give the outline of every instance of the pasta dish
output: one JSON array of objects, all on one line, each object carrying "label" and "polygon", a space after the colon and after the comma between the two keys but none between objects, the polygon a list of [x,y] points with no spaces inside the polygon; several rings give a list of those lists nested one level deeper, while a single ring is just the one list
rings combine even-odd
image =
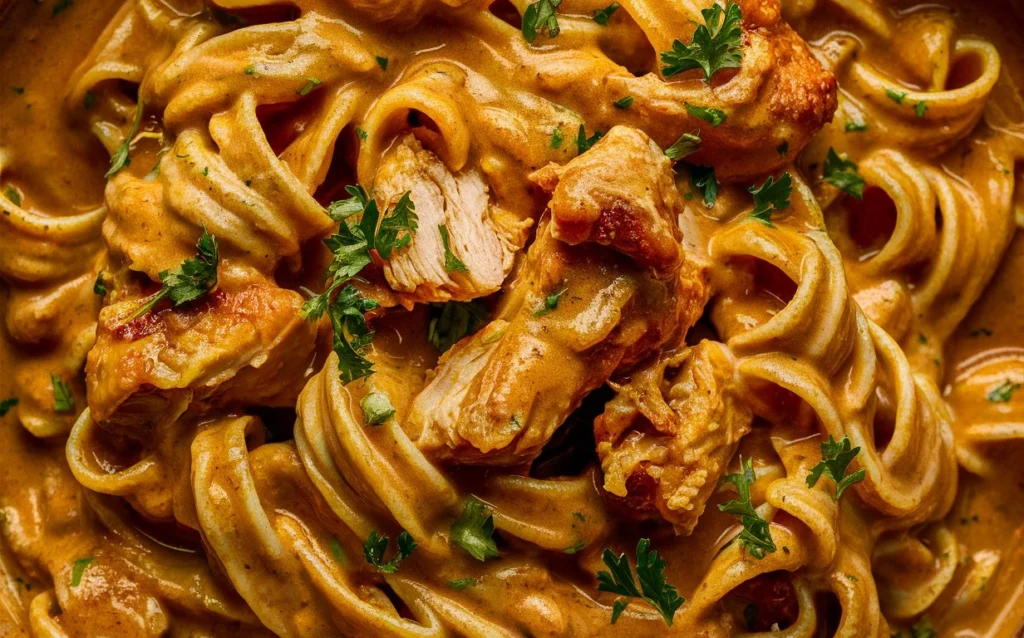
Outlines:
[{"label": "pasta dish", "polygon": [[558,636],[1021,637],[1024,625],[1024,11],[1017,0],[295,0],[0,0],[0,636],[160,636]]}]

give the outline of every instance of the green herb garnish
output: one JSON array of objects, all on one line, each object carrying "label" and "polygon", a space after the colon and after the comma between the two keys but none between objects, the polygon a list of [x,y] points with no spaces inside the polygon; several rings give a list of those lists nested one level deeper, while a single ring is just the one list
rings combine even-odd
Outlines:
[{"label": "green herb garnish", "polygon": [[678,40],[673,41],[672,50],[661,53],[663,76],[668,77],[693,69],[701,69],[707,82],[718,71],[725,68],[739,68],[742,59],[741,32],[740,24],[742,19],[740,7],[734,3],[730,3],[723,14],[721,6],[717,4],[701,11],[705,24],[697,26],[690,45],[684,44]]},{"label": "green herb garnish", "polygon": [[866,470],[862,468],[848,475],[846,473],[849,465],[860,451],[859,447],[851,448],[851,443],[848,437],[844,437],[841,441],[836,442],[830,433],[828,442],[821,442],[821,448],[822,460],[811,471],[806,480],[808,487],[814,487],[823,473],[836,483],[836,490],[833,497],[837,502],[847,488],[865,478]]},{"label": "green herb garnish", "polygon": [[[602,556],[604,562],[610,571],[599,571],[597,577],[599,590],[633,598],[640,598],[660,612],[668,626],[672,626],[675,612],[686,601],[678,593],[674,586],[666,582],[664,574],[666,563],[653,549],[649,551],[650,539],[642,538],[638,543],[636,551],[637,561],[636,573],[640,583],[639,589],[625,553],[617,558],[611,550],[606,548]],[[628,600],[619,599],[613,604],[612,625],[616,622],[629,603]]]},{"label": "green herb garnish", "polygon": [[751,503],[750,487],[756,481],[750,458],[741,462],[742,472],[727,475],[722,479],[722,483],[730,483],[736,488],[739,498],[717,505],[720,511],[737,516],[744,528],[738,537],[740,544],[756,559],[763,559],[766,553],[774,553],[777,549],[771,535],[769,523],[761,518]]}]

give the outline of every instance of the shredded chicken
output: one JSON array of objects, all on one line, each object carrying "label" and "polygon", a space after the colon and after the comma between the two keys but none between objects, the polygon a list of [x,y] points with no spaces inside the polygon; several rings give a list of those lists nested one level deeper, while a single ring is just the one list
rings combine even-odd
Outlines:
[{"label": "shredded chicken", "polygon": [[[387,281],[405,303],[466,300],[490,294],[498,290],[511,269],[516,251],[525,243],[529,221],[519,221],[499,211],[491,203],[488,186],[478,169],[467,169],[454,174],[412,135],[406,135],[385,154],[376,174],[375,187],[384,203],[393,203],[409,190],[419,219],[419,229],[408,248],[396,254],[383,268]],[[440,229],[441,224],[447,228],[450,252],[466,266],[465,272],[447,272],[444,246]]]},{"label": "shredded chicken", "polygon": [[749,431],[752,418],[750,410],[739,400],[732,357],[724,345],[703,340],[699,345],[674,352],[666,352],[651,364],[631,374],[627,382],[611,383],[618,395],[607,404],[604,413],[594,422],[597,450],[604,474],[604,489],[612,500],[641,518],[658,516],[674,524],[679,533],[691,533],[736,449],[740,438]]},{"label": "shredded chicken", "polygon": [[[530,462],[585,395],[605,382],[612,373],[633,367],[663,345],[678,339],[699,316],[707,297],[707,274],[677,249],[673,261],[661,255],[670,242],[678,247],[681,237],[674,220],[676,194],[649,195],[652,185],[674,190],[672,180],[652,179],[648,171],[601,171],[608,182],[601,187],[621,198],[589,197],[588,202],[603,201],[607,207],[592,214],[596,221],[590,240],[573,247],[555,237],[556,221],[579,217],[580,202],[552,198],[549,216],[541,223],[522,270],[499,305],[497,319],[476,334],[458,343],[442,358],[429,383],[414,401],[407,424],[411,438],[434,458],[467,463],[518,465]],[[658,166],[662,153],[641,133],[625,132],[607,138],[563,169],[571,177],[576,163],[617,165],[621,155],[645,148],[641,166]],[[605,233],[601,228],[644,228],[642,242],[633,234]],[[671,167],[663,161],[660,171],[671,175]],[[646,254],[645,247],[659,247]]]},{"label": "shredded chicken", "polygon": [[139,428],[175,416],[192,406],[198,408],[257,405],[293,406],[314,354],[315,327],[298,316],[302,300],[299,294],[272,286],[252,284],[236,292],[216,291],[193,305],[155,311],[127,322],[139,304],[138,300],[123,301],[104,308],[100,315],[96,346],[90,351],[87,362],[88,396],[92,417],[100,423]]},{"label": "shredded chicken", "polygon": [[675,186],[671,163],[658,146],[644,132],[624,126],[616,126],[590,151],[564,166],[550,164],[533,175],[532,179],[551,196],[552,236],[573,246],[589,242],[611,247],[629,256],[642,266],[653,268],[662,277],[678,268],[682,255],[681,238],[676,219],[684,206]]}]

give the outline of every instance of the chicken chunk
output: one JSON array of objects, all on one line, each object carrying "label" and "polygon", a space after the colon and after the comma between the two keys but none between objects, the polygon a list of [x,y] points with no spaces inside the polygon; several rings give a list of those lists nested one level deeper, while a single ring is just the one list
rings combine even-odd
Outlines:
[{"label": "chicken chunk", "polygon": [[735,451],[741,437],[749,431],[753,415],[739,398],[732,356],[723,344],[703,340],[699,345],[674,352],[667,352],[646,367],[632,373],[628,381],[611,384],[618,394],[606,405],[604,413],[595,421],[595,438],[604,476],[604,489],[612,501],[640,518],[660,517],[674,524],[679,533],[691,533]]},{"label": "chicken chunk", "polygon": [[683,202],[675,186],[671,163],[656,143],[640,130],[624,126],[616,126],[590,150],[565,166],[551,164],[532,175],[532,179],[551,196],[550,205],[553,237],[571,245],[589,242],[610,247],[631,257],[641,266],[651,268],[662,277],[669,276],[682,260],[681,234],[675,219],[683,209]]},{"label": "chicken chunk", "polygon": [[[605,177],[596,196],[575,185],[571,190],[588,203],[570,200],[568,195],[552,199],[548,215],[541,223],[522,270],[499,305],[497,319],[476,334],[458,343],[442,358],[429,383],[413,402],[407,426],[416,444],[435,459],[495,465],[528,464],[587,393],[603,384],[615,372],[630,369],[665,344],[678,340],[700,315],[709,292],[706,269],[687,259],[682,249],[667,249],[682,238],[674,222],[676,194],[650,195],[650,189],[659,185],[674,190],[673,182],[660,179],[672,171],[667,162],[661,165],[662,174],[649,182],[595,163],[618,165],[621,152],[635,152],[639,144],[654,156],[661,151],[649,148],[642,133],[612,136],[566,166],[561,173],[574,180],[574,165],[586,163]],[[558,221],[590,215],[595,221],[575,246],[555,237]],[[542,176],[549,190],[557,190],[557,174]],[[605,232],[615,228],[637,229],[627,233]],[[581,213],[598,201],[604,208]]]},{"label": "chicken chunk", "polygon": [[[512,266],[515,254],[525,242],[529,221],[521,221],[496,209],[490,198],[488,185],[478,170],[469,168],[454,174],[412,135],[406,135],[385,154],[376,174],[375,189],[385,203],[394,203],[409,190],[419,221],[419,229],[408,248],[398,253],[384,265],[384,274],[389,284],[405,303],[468,300],[493,293],[499,289]],[[446,253],[440,227],[446,228],[450,252],[465,265],[465,271],[451,272],[446,271]]]},{"label": "chicken chunk", "polygon": [[298,316],[303,299],[296,293],[265,284],[251,284],[236,291],[218,290],[188,307],[158,310],[129,321],[140,301],[130,299],[105,307],[100,314],[96,346],[89,352],[86,369],[89,408],[94,419],[106,426],[144,428],[167,416],[176,416],[185,410],[227,406],[292,406],[308,374],[315,343],[315,327]]}]

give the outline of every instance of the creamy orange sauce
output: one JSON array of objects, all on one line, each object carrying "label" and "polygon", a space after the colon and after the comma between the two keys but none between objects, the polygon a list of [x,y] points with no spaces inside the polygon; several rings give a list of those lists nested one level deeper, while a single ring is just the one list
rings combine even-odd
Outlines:
[{"label": "creamy orange sauce", "polygon": [[[198,2],[0,2],[0,399],[18,398],[0,426],[0,634],[16,636],[253,635],[733,635],[778,625],[790,635],[887,636],[927,620],[942,636],[1014,636],[1024,629],[1024,295],[1024,101],[1024,16],[1013,3],[785,2],[780,12],[811,51],[772,17],[774,2],[743,2],[749,27],[743,66],[711,90],[695,75],[661,79],[655,54],[691,37],[699,3],[625,2],[605,29],[590,17],[607,3],[564,0],[561,33],[528,46],[513,26],[529,2],[387,1],[307,2],[296,8],[233,1],[214,11]],[[372,378],[342,385],[327,325],[296,320],[301,288],[321,290],[328,259],[319,241],[338,228],[320,207],[343,197],[344,185],[383,180],[395,142],[410,132],[453,175],[486,182],[490,228],[515,257],[503,270],[504,284],[482,294],[493,321],[470,340],[481,350],[512,337],[562,344],[590,338],[647,358],[620,369],[585,348],[550,348],[542,365],[508,364],[510,379],[478,413],[534,434],[543,416],[559,415],[536,460],[528,453],[459,448],[473,436],[447,430],[448,416],[425,422],[415,396],[475,364],[441,358],[428,339],[431,303],[462,298],[458,282],[403,289],[396,275],[369,268],[363,290],[377,300]],[[622,254],[587,247],[547,262],[527,259],[557,204],[531,174],[574,159],[579,125],[587,133],[634,126],[664,149],[685,132],[700,130],[703,150],[686,161],[714,166],[722,182],[717,204],[709,209],[681,164],[674,175],[686,264],[709,280],[704,318],[685,335],[638,350],[663,323],[663,286]],[[716,508],[735,493],[706,489],[707,506],[688,535],[645,499],[648,482],[613,497],[592,430],[613,390],[632,383],[650,359],[705,338],[725,344],[719,390],[747,414],[727,445],[717,421],[695,428],[726,461],[712,481],[754,459],[753,499],[779,549],[756,561],[735,542],[739,522]],[[639,538],[648,538],[667,562],[666,579],[687,599],[670,629],[647,604],[633,599],[615,626],[608,623],[616,596],[596,589],[605,546],[631,557]],[[157,288],[159,275],[192,254],[201,223],[216,232],[223,253],[218,293],[194,307],[150,314],[145,334],[117,329],[123,311]],[[835,505],[825,479],[813,490],[804,484],[827,434],[853,439],[868,476]],[[450,543],[451,525],[471,495],[492,510],[501,557],[481,563]],[[369,530],[396,535],[405,528],[420,546],[394,575],[381,575],[362,560]],[[783,171],[793,174],[792,204],[767,226],[751,221],[749,187]],[[821,180],[829,147],[855,160],[868,185],[860,201]],[[139,95],[147,102],[128,166],[108,182],[103,173],[128,130]],[[397,416],[382,427],[365,427],[359,401],[373,391],[389,395]],[[669,471],[644,416],[632,433],[645,463]],[[574,283],[555,314],[537,322],[532,311],[567,278]],[[686,102],[722,107],[730,119],[717,128],[686,113]],[[51,374],[70,383],[75,409],[56,412]],[[656,386],[693,398],[683,363]],[[509,404],[536,409],[516,422],[503,412]],[[838,109],[829,120],[831,73],[838,79]],[[425,444],[427,425],[452,438]],[[476,584],[458,592],[448,583],[468,577]],[[761,615],[750,627],[744,615],[752,603]],[[100,274],[110,293],[92,292]]]}]

